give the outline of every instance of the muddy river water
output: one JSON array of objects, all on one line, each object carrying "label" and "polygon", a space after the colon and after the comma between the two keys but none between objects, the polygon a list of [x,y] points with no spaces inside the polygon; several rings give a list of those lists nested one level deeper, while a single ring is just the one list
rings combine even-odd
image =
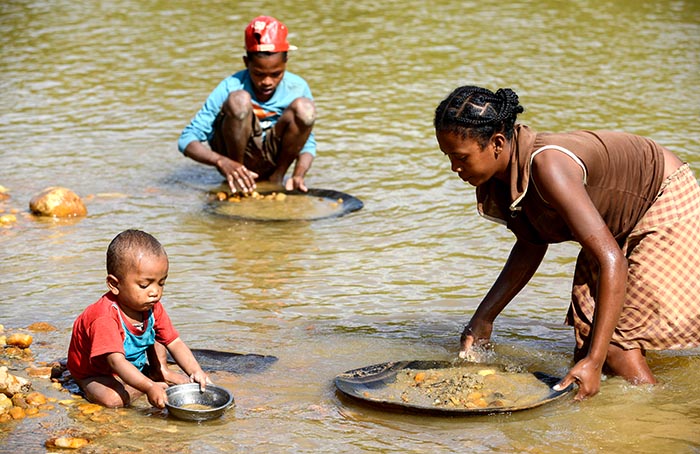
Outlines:
[{"label": "muddy river water", "polygon": [[[105,291],[104,253],[110,240],[124,228],[141,228],[157,236],[169,252],[170,272],[163,300],[183,339],[192,347],[276,356],[279,360],[259,373],[213,373],[213,381],[233,391],[237,405],[218,420],[199,424],[176,421],[140,402],[132,409],[111,412],[105,422],[86,421],[60,406],[48,415],[1,426],[0,452],[45,453],[44,440],[67,427],[93,435],[88,452],[408,453],[696,452],[700,447],[700,351],[650,353],[649,361],[661,384],[653,388],[633,387],[614,377],[604,381],[599,396],[579,404],[568,397],[530,411],[490,416],[447,418],[381,411],[339,397],[332,383],[338,373],[372,364],[407,359],[451,360],[456,356],[460,331],[503,265],[514,237],[504,228],[477,217],[473,189],[453,175],[433,136],[432,118],[435,107],[454,87],[464,84],[514,88],[526,109],[520,120],[539,130],[617,129],[652,137],[672,149],[700,175],[700,9],[697,1],[433,1],[403,0],[309,1],[164,1],[4,0],[0,6],[0,184],[11,192],[4,210],[18,209],[17,222],[0,230],[0,323],[8,330],[48,321],[58,330],[35,336],[34,352],[40,362],[66,355],[73,318]],[[297,50],[291,54],[288,69],[308,79],[319,113],[315,129],[320,151],[306,182],[311,187],[343,191],[364,201],[363,209],[338,218],[291,222],[250,222],[216,215],[207,209],[207,193],[221,183],[215,171],[182,157],[175,146],[179,134],[220,79],[242,68],[243,28],[257,14],[275,15],[286,23]],[[572,244],[553,245],[533,281],[497,320],[494,336],[496,359],[560,376],[570,365],[574,334],[563,323],[577,248]],[[85,198],[89,215],[68,223],[33,219],[26,213],[29,199],[45,186],[67,186]]]}]

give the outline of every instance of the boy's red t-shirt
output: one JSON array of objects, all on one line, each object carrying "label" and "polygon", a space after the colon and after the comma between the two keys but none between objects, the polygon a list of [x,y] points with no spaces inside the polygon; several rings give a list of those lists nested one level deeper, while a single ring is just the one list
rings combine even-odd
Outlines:
[{"label": "boy's red t-shirt", "polygon": [[[112,375],[113,372],[106,360],[106,354],[113,353],[125,353],[123,344],[125,337],[124,329],[119,316],[119,309],[111,292],[107,292],[95,303],[87,307],[74,323],[68,353],[67,366],[73,378],[80,379],[96,376]],[[166,346],[180,336],[174,327],[161,302],[157,302],[153,307],[154,325],[156,336],[156,341]],[[131,332],[138,335],[138,331],[129,327]],[[148,317],[144,317],[145,328],[148,322]]]}]

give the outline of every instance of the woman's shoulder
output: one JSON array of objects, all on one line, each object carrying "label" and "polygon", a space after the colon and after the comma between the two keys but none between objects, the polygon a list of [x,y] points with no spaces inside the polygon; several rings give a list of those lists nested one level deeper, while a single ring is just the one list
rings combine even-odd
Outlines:
[{"label": "woman's shoulder", "polygon": [[560,142],[591,143],[605,143],[613,141],[642,142],[650,141],[650,139],[632,133],[621,131],[598,129],[599,130],[587,129],[581,129],[567,132],[537,132],[536,137],[535,144],[556,144]]}]

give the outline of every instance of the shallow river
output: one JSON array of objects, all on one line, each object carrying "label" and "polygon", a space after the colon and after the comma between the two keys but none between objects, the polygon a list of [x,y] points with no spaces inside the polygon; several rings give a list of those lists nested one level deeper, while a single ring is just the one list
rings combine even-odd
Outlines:
[{"label": "shallow river", "polygon": [[[434,139],[432,116],[437,103],[462,83],[515,89],[527,111],[520,118],[537,130],[619,129],[652,137],[675,151],[700,175],[700,9],[697,1],[582,0],[569,2],[431,1],[165,1],[4,0],[0,6],[0,182],[12,195],[4,210],[19,209],[17,224],[0,229],[0,322],[7,330],[46,320],[58,328],[36,351],[40,361],[65,356],[73,318],[105,291],[104,253],[109,242],[121,229],[144,228],[162,241],[170,257],[170,273],[163,300],[183,339],[192,347],[278,356],[279,360],[260,374],[213,374],[214,381],[233,391],[237,405],[218,421],[196,425],[175,421],[141,403],[93,441],[89,452],[318,452],[549,452],[697,452],[700,447],[700,353],[651,353],[648,359],[662,384],[654,388],[632,387],[615,378],[605,380],[597,398],[577,404],[569,396],[539,409],[498,416],[447,418],[384,412],[339,398],[331,380],[343,371],[393,359],[454,359],[461,329],[499,271],[514,239],[504,228],[477,217],[472,189],[452,174]],[[288,69],[308,79],[320,114],[315,129],[320,151],[306,182],[312,187],[343,191],[362,199],[365,208],[343,217],[309,222],[246,222],[215,215],[206,209],[207,192],[220,184],[218,173],[183,157],[175,148],[178,135],[219,80],[242,68],[243,28],[256,14],[273,14],[286,23],[299,50],[291,54]],[[497,359],[561,376],[570,365],[574,334],[564,324],[576,246],[553,245],[534,280],[497,320],[494,337]],[[33,419],[1,427],[1,452],[45,452],[43,440],[65,426],[90,433],[95,427],[59,412],[47,420]],[[67,186],[84,197],[90,214],[80,221],[60,222],[33,219],[26,213],[30,198],[47,186]]]}]

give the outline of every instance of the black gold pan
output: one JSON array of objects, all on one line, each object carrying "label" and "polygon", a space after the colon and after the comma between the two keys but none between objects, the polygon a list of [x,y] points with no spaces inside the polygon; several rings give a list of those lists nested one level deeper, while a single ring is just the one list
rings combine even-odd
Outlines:
[{"label": "black gold pan", "polygon": [[[348,371],[335,377],[335,385],[342,395],[375,406],[386,409],[440,415],[473,415],[507,413],[535,408],[553,401],[569,393],[573,385],[561,391],[553,391],[552,386],[559,382],[560,378],[539,372],[530,372],[507,367],[503,365],[460,362],[415,360],[382,363]],[[437,394],[441,387],[447,391],[446,382],[454,386],[461,386],[460,380],[467,380],[473,375],[480,382],[482,387],[479,391],[485,394],[490,393],[491,397],[474,404]],[[492,398],[495,394],[499,399]]]},{"label": "black gold pan", "polygon": [[[223,371],[238,374],[260,373],[266,370],[279,359],[276,356],[255,354],[246,354],[231,352],[197,348],[191,348],[192,353],[204,371],[208,372]],[[166,360],[172,364],[176,363],[169,353]]]},{"label": "black gold pan", "polygon": [[363,207],[363,201],[346,193],[327,189],[311,188],[307,192],[279,190],[275,191],[261,191],[253,196],[230,195],[222,200],[216,199],[210,202],[209,209],[215,214],[237,219],[255,221],[307,221],[337,217],[359,210]]}]

